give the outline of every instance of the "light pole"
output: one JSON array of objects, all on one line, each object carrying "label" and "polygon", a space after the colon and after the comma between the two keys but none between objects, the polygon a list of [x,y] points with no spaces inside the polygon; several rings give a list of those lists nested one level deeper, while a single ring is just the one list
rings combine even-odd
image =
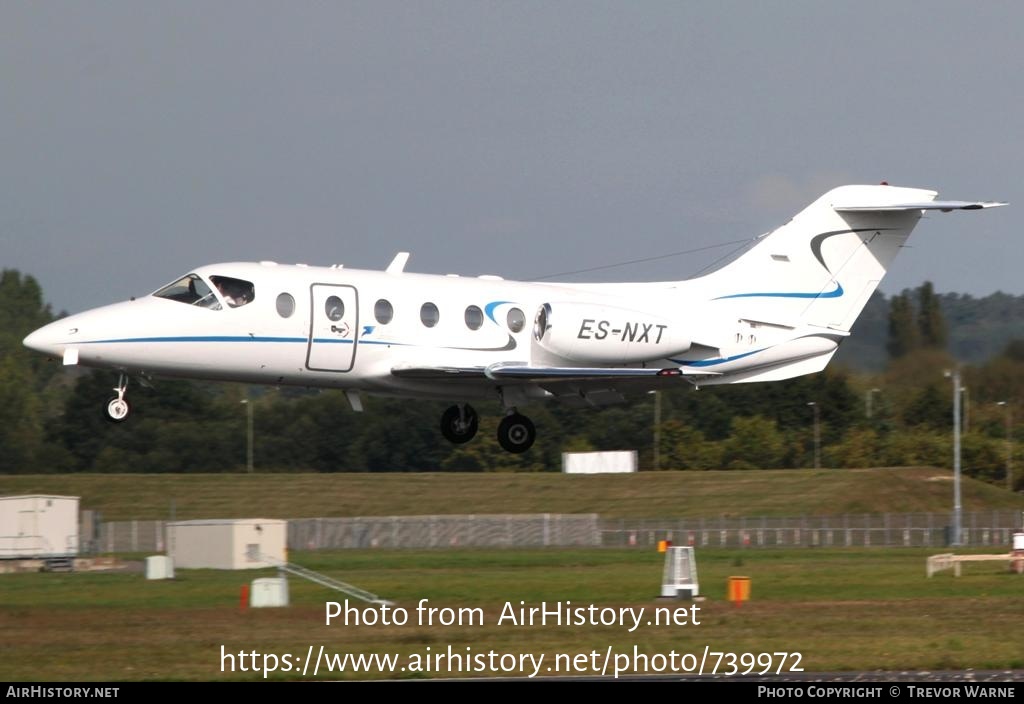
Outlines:
[{"label": "light pole", "polygon": [[253,458],[253,405],[249,399],[242,399],[240,403],[246,406],[247,420],[247,437],[246,464],[248,473],[253,473],[254,469]]},{"label": "light pole", "polygon": [[866,418],[871,419],[873,414],[873,395],[882,391],[878,388],[872,388],[866,392],[865,402],[866,414]]},{"label": "light pole", "polygon": [[660,392],[656,390],[652,392],[654,395],[654,438],[653,467],[656,472],[660,469],[660,433],[661,411]]},{"label": "light pole", "polygon": [[963,402],[962,406],[963,414],[963,433],[966,434],[969,432],[969,424],[970,406],[969,391],[967,387],[961,387],[961,391],[963,395]]},{"label": "light pole", "polygon": [[959,546],[961,535],[961,497],[960,484],[961,462],[961,423],[960,414],[961,386],[960,371],[958,367],[953,372],[948,371],[944,374],[952,379],[953,387],[953,422],[954,444],[954,487],[953,534],[951,542],[953,546]]},{"label": "light pole", "polygon": [[807,405],[813,408],[814,420],[814,465],[816,470],[820,469],[820,412],[818,404],[815,402],[808,402]]},{"label": "light pole", "polygon": [[1012,434],[1011,409],[1010,404],[1006,401],[1001,401],[996,404],[1004,407],[1005,413],[1005,446],[1006,452],[1005,469],[1007,489],[1013,491],[1012,470]]}]

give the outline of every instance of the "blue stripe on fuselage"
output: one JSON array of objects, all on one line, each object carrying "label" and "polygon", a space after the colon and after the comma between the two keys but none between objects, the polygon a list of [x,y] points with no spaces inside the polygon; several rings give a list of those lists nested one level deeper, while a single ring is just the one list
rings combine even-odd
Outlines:
[{"label": "blue stripe on fuselage", "polygon": [[685,360],[669,359],[673,362],[683,366],[698,367],[706,367],[713,366],[733,361],[756,354],[768,348],[763,348],[753,351],[739,354],[731,357],[717,359],[689,361]]},{"label": "blue stripe on fuselage", "polygon": [[287,343],[302,342],[308,342],[308,337],[297,338],[291,337],[238,336],[170,336],[166,337],[126,338],[69,342],[64,344],[99,344],[122,343],[140,343],[163,342],[169,343],[186,342],[283,342]]},{"label": "blue stripe on fuselage", "polygon": [[[309,337],[236,336],[169,336],[167,337],[127,338],[65,342],[66,345],[144,343],[192,343],[201,342],[224,343],[295,343],[308,344]],[[344,339],[322,338],[316,338],[312,341],[319,344],[324,343],[348,344],[371,345],[410,346],[410,343],[384,340],[372,340],[360,339],[356,341]]]},{"label": "blue stripe on fuselage", "polygon": [[842,286],[836,281],[836,288],[832,291],[824,293],[777,292],[763,292],[735,294],[718,297],[712,300],[718,300],[749,297],[764,297],[797,298],[811,299],[818,298],[834,298],[841,297],[844,293]]}]

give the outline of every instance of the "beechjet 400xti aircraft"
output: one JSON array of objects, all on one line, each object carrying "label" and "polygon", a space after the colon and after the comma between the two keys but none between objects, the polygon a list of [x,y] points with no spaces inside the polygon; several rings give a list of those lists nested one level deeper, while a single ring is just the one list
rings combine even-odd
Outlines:
[{"label": "beechjet 400xti aircraft", "polygon": [[455,444],[469,441],[477,431],[478,415],[467,401],[498,401],[507,412],[497,431],[500,444],[510,452],[525,452],[535,440],[534,424],[516,409],[528,402],[548,398],[594,405],[620,400],[625,394],[667,388],[682,381],[702,385],[778,380],[820,371],[827,365],[924,211],[978,210],[1004,203],[937,200],[934,191],[885,186],[847,186],[833,189],[725,267],[695,279],[657,283],[573,284],[513,282],[490,276],[475,278],[404,273],[407,254],[401,252],[384,272],[261,263],[228,263],[201,267],[147,296],[73,315],[34,331],[23,341],[28,347],[63,359],[64,364],[106,368],[120,372],[117,395],[107,403],[106,414],[112,421],[125,421],[131,409],[125,395],[128,379],[162,376],[344,389],[354,409],[361,410],[360,393],[445,399],[455,402],[441,417],[442,434]]}]

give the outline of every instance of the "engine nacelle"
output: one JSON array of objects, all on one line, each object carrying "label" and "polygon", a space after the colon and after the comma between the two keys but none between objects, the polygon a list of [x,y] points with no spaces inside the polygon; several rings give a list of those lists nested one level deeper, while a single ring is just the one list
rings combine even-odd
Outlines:
[{"label": "engine nacelle", "polygon": [[684,336],[677,321],[646,313],[607,305],[567,302],[563,303],[546,303],[540,306],[535,314],[533,334],[535,343],[545,351],[560,358],[581,364],[614,365],[628,364],[661,359],[686,352],[691,347],[691,341]]}]

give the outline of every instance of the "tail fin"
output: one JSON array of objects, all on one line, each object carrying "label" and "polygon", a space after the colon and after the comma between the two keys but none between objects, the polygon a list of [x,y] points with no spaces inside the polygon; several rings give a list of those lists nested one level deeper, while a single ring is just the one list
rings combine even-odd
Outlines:
[{"label": "tail fin", "polygon": [[807,325],[848,332],[925,210],[968,210],[997,206],[1005,203],[954,201],[937,201],[935,191],[887,186],[856,185],[839,187],[828,192],[725,268],[704,277],[704,283],[710,286],[711,298],[717,301],[734,301],[742,307],[743,317],[789,325]]}]

